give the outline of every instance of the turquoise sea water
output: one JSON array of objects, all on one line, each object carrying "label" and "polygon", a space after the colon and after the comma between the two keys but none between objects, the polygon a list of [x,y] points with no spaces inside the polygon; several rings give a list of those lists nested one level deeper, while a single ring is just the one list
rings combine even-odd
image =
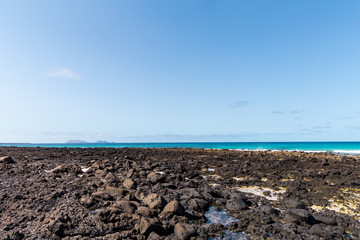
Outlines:
[{"label": "turquoise sea water", "polygon": [[216,149],[246,150],[282,150],[295,151],[327,152],[331,152],[345,154],[360,154],[360,142],[183,142],[179,143],[70,143],[49,143],[45,144],[27,143],[0,143],[0,147],[3,146],[30,147],[51,147],[60,148],[64,147],[73,148],[92,148],[96,147],[119,148],[130,147],[153,148],[193,148]]}]

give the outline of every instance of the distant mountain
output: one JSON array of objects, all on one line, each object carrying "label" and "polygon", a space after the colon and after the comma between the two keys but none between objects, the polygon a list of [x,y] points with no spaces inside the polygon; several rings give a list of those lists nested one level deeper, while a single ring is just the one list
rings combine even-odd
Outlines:
[{"label": "distant mountain", "polygon": [[105,144],[110,142],[104,141],[98,140],[100,141],[96,141],[95,143],[98,143]]},{"label": "distant mountain", "polygon": [[69,144],[76,143],[88,143],[86,141],[80,140],[69,140],[65,142]]},{"label": "distant mountain", "polygon": [[101,141],[101,140],[94,142],[88,142],[81,140],[69,140],[64,143],[70,144],[74,144],[89,143],[104,144],[110,143],[106,141]]}]

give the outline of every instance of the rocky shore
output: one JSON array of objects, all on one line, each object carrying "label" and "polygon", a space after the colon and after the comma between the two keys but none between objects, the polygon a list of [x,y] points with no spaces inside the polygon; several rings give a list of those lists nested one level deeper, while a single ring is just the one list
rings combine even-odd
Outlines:
[{"label": "rocky shore", "polygon": [[182,239],[360,239],[360,157],[342,156],[319,153],[185,149],[96,148],[92,149],[46,148],[24,148],[2,147],[0,151],[0,239]]}]

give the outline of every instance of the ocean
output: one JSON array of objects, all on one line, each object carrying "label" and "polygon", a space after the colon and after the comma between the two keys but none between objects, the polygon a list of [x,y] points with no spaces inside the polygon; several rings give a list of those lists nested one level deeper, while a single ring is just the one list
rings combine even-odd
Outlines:
[{"label": "ocean", "polygon": [[317,152],[327,152],[341,154],[346,154],[355,155],[360,154],[360,142],[170,142],[166,143],[38,143],[0,143],[0,146],[29,147],[42,147],[65,148],[63,147],[72,148],[115,148],[135,147],[144,148],[191,148],[214,149],[245,150],[268,150],[281,151],[279,150],[292,151]]}]

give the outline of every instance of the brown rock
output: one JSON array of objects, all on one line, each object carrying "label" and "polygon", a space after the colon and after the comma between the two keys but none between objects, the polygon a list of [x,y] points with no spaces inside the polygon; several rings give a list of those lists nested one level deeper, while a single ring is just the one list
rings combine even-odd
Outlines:
[{"label": "brown rock", "polygon": [[158,173],[152,172],[149,175],[148,173],[147,180],[150,181],[152,183],[163,182],[165,181],[165,177]]},{"label": "brown rock", "polygon": [[188,240],[192,237],[197,235],[197,234],[196,230],[189,225],[187,224],[181,223],[177,223],[175,226],[174,231],[175,235],[181,240]]},{"label": "brown rock", "polygon": [[181,216],[185,215],[185,210],[184,206],[180,203],[177,201],[175,200],[168,203],[163,210],[162,214],[170,213],[175,214]]},{"label": "brown rock", "polygon": [[134,182],[134,181],[130,179],[126,179],[123,183],[123,186],[127,189],[132,189],[136,187],[136,182]]},{"label": "brown rock", "polygon": [[120,196],[120,197],[125,195],[127,192],[127,190],[113,187],[109,186],[106,186],[105,191],[105,192],[114,197]]},{"label": "brown rock", "polygon": [[151,213],[150,209],[147,207],[139,207],[136,211],[137,214],[139,214],[144,217],[151,217],[152,214]]},{"label": "brown rock", "polygon": [[99,191],[97,192],[96,192],[91,195],[93,198],[97,198],[103,200],[111,200],[114,198],[107,193],[103,191]]},{"label": "brown rock", "polygon": [[53,173],[74,173],[78,174],[83,173],[81,167],[79,165],[75,164],[67,164],[65,165],[61,165],[57,167],[52,170]]},{"label": "brown rock", "polygon": [[95,202],[93,198],[85,196],[84,196],[80,199],[80,203],[86,207],[90,207],[94,205]]},{"label": "brown rock", "polygon": [[121,209],[122,211],[126,213],[133,214],[137,208],[137,206],[136,202],[128,201],[120,201],[116,202],[113,206],[115,208]]},{"label": "brown rock", "polygon": [[148,196],[143,199],[144,204],[148,205],[150,208],[151,209],[161,209],[166,205],[166,201],[163,197],[158,194],[149,194]]},{"label": "brown rock", "polygon": [[147,236],[152,232],[154,232],[158,234],[163,234],[164,232],[164,230],[160,224],[161,223],[156,222],[154,219],[142,218],[140,222],[140,224],[139,229],[141,234]]}]

